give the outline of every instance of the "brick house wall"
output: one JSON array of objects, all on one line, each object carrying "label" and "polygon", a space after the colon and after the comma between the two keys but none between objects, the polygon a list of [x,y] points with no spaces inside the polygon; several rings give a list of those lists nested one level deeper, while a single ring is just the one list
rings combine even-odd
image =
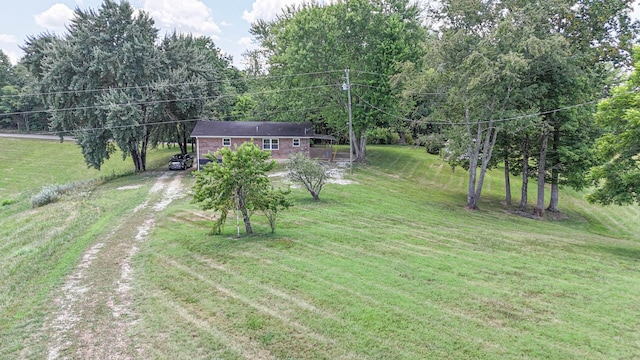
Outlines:
[{"label": "brick house wall", "polygon": [[[293,138],[289,137],[278,137],[278,150],[271,150],[271,156],[275,159],[285,159],[292,153],[302,151],[310,156],[310,138],[298,138],[301,146],[293,146]],[[199,160],[206,159],[206,154],[211,153],[215,153],[219,148],[223,147],[223,138],[211,137],[196,137]],[[230,138],[232,147],[236,145],[239,146],[245,142],[252,142],[261,149],[263,148],[263,138]],[[277,139],[275,137],[271,139]]]}]

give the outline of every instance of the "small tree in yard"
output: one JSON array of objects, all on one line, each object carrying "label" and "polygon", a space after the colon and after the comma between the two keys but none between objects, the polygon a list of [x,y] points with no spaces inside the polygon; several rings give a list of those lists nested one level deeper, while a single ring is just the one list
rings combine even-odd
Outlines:
[{"label": "small tree in yard", "polygon": [[321,189],[328,179],[327,167],[317,161],[310,159],[302,152],[298,152],[289,156],[289,162],[287,166],[288,174],[289,179],[294,182],[303,184],[310,193],[314,200],[318,201]]},{"label": "small tree in yard", "polygon": [[287,209],[293,205],[291,200],[286,197],[290,193],[290,189],[285,190],[272,188],[264,193],[259,199],[258,206],[268,220],[269,222],[272,234],[275,230],[276,224],[276,218],[281,210]]},{"label": "small tree in yard", "polygon": [[[246,142],[232,150],[228,147],[224,147],[212,155],[206,156],[213,161],[203,167],[201,171],[196,174],[196,183],[194,187],[194,197],[193,202],[200,203],[203,210],[212,209],[221,213],[215,225],[214,233],[220,233],[229,211],[236,209],[242,213],[243,220],[247,234],[253,234],[250,221],[250,212],[254,210],[261,210],[268,202],[264,197],[269,197],[273,190],[269,187],[270,183],[266,173],[274,168],[276,164],[274,160],[268,161],[271,153],[262,151],[252,143]],[[217,160],[218,156],[222,158],[221,164]],[[275,225],[275,219],[272,231]]]}]

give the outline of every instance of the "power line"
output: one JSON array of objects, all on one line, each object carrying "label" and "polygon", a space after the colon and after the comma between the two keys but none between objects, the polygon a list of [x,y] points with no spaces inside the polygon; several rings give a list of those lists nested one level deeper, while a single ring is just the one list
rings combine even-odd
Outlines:
[{"label": "power line", "polygon": [[95,105],[74,107],[70,108],[50,109],[36,110],[5,113],[0,114],[2,116],[11,116],[28,115],[40,113],[54,113],[66,111],[70,111],[96,109],[105,108],[113,106],[147,105],[184,101],[204,100],[213,99],[221,99],[234,97],[242,95],[257,95],[273,93],[288,92],[303,90],[309,90],[327,87],[332,87],[336,85],[331,84],[329,85],[317,85],[305,87],[285,89],[267,90],[259,92],[240,94],[228,94],[216,96],[207,96],[187,98],[166,99],[142,101],[122,103],[115,104]]},{"label": "power line", "polygon": [[603,99],[594,100],[582,103],[564,107],[535,113],[527,114],[505,118],[491,120],[487,120],[471,122],[453,122],[451,121],[447,122],[429,121],[410,119],[405,117],[392,114],[375,106],[356,93],[354,93],[361,101],[370,107],[396,119],[409,122],[415,122],[423,124],[442,125],[469,125],[504,122],[539,116],[546,115],[584,106],[595,104]]},{"label": "power line", "polygon": [[[355,83],[351,83],[352,86],[364,88],[368,88],[382,90],[391,90],[388,88],[386,88],[378,86],[359,84]],[[410,93],[413,95],[446,95],[446,93],[440,92],[419,92],[415,93]]]},{"label": "power line", "polygon": [[329,70],[331,71],[311,72],[273,76],[269,75],[249,78],[233,79],[215,80],[188,82],[163,84],[159,83],[151,85],[142,85],[115,87],[109,87],[89,89],[73,90],[64,90],[51,92],[8,95],[0,95],[0,99],[9,98],[44,96],[62,94],[78,94],[96,92],[110,91],[155,88],[163,88],[175,86],[177,87],[184,86],[207,85],[221,83],[239,83],[244,81],[248,82],[253,81],[274,80],[291,77],[292,77],[327,74],[341,72],[341,70]]},{"label": "power line", "polygon": [[[103,130],[121,129],[141,127],[144,126],[160,125],[175,124],[199,121],[204,120],[201,118],[191,118],[193,119],[188,119],[165,121],[161,121],[138,124],[121,125],[106,127],[83,128],[70,130],[50,131],[49,134],[59,134],[85,132]],[[332,107],[332,105],[328,105],[324,106],[305,108],[293,110],[277,111],[259,113],[250,116],[244,115],[236,115],[228,116],[228,118],[234,118],[257,119],[262,118],[266,115],[293,113],[316,110]]]}]

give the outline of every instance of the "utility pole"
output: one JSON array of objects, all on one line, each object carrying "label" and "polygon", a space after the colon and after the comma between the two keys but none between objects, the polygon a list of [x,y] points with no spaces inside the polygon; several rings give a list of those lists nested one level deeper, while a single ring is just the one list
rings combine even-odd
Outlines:
[{"label": "utility pole", "polygon": [[350,161],[349,160],[350,168],[350,173],[354,172],[353,171],[353,135],[352,120],[351,97],[351,87],[349,73],[349,68],[345,69],[346,77],[346,83],[343,84],[343,90],[347,90],[348,100],[348,111],[349,123],[348,121],[349,127],[349,145],[350,145],[349,149]]}]

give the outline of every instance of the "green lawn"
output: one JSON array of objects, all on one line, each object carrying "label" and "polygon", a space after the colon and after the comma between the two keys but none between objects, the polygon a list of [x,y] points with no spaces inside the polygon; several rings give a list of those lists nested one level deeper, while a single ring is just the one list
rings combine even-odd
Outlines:
[{"label": "green lawn", "polygon": [[[201,211],[186,198],[175,200],[162,213],[134,260],[133,307],[139,318],[129,333],[144,358],[192,358],[381,359],[502,358],[597,359],[640,358],[640,319],[638,303],[640,296],[640,210],[636,207],[600,207],[586,203],[580,193],[562,189],[560,206],[567,219],[538,221],[516,216],[502,205],[502,171],[489,173],[479,212],[464,210],[466,173],[460,169],[454,171],[422,149],[377,146],[368,149],[369,165],[356,167],[350,185],[327,184],[316,203],[301,189],[294,189],[295,206],[282,214],[275,234],[269,234],[268,222],[257,214],[252,217],[257,236],[235,238],[235,216],[230,216],[223,235],[210,236],[212,213]],[[0,281],[0,358],[16,358],[29,346],[31,353],[42,354],[47,343],[33,336],[42,326],[51,293],[100,233],[110,232],[131,210],[125,197],[142,199],[158,174],[151,173],[120,178],[40,209],[30,210],[27,198],[0,209],[0,260],[3,264]],[[114,187],[144,184],[131,192],[114,192]]]},{"label": "green lawn", "polygon": [[[7,198],[15,198],[25,191],[36,191],[42,186],[58,183],[62,184],[75,181],[93,179],[104,176],[118,175],[131,172],[134,168],[130,157],[123,161],[120,152],[115,153],[104,165],[100,171],[87,167],[82,155],[80,147],[73,141],[37,140],[6,138],[0,138],[0,145],[0,200]],[[158,150],[150,150],[148,156],[148,167],[153,168],[165,165],[172,153],[180,151],[163,148]]]}]

